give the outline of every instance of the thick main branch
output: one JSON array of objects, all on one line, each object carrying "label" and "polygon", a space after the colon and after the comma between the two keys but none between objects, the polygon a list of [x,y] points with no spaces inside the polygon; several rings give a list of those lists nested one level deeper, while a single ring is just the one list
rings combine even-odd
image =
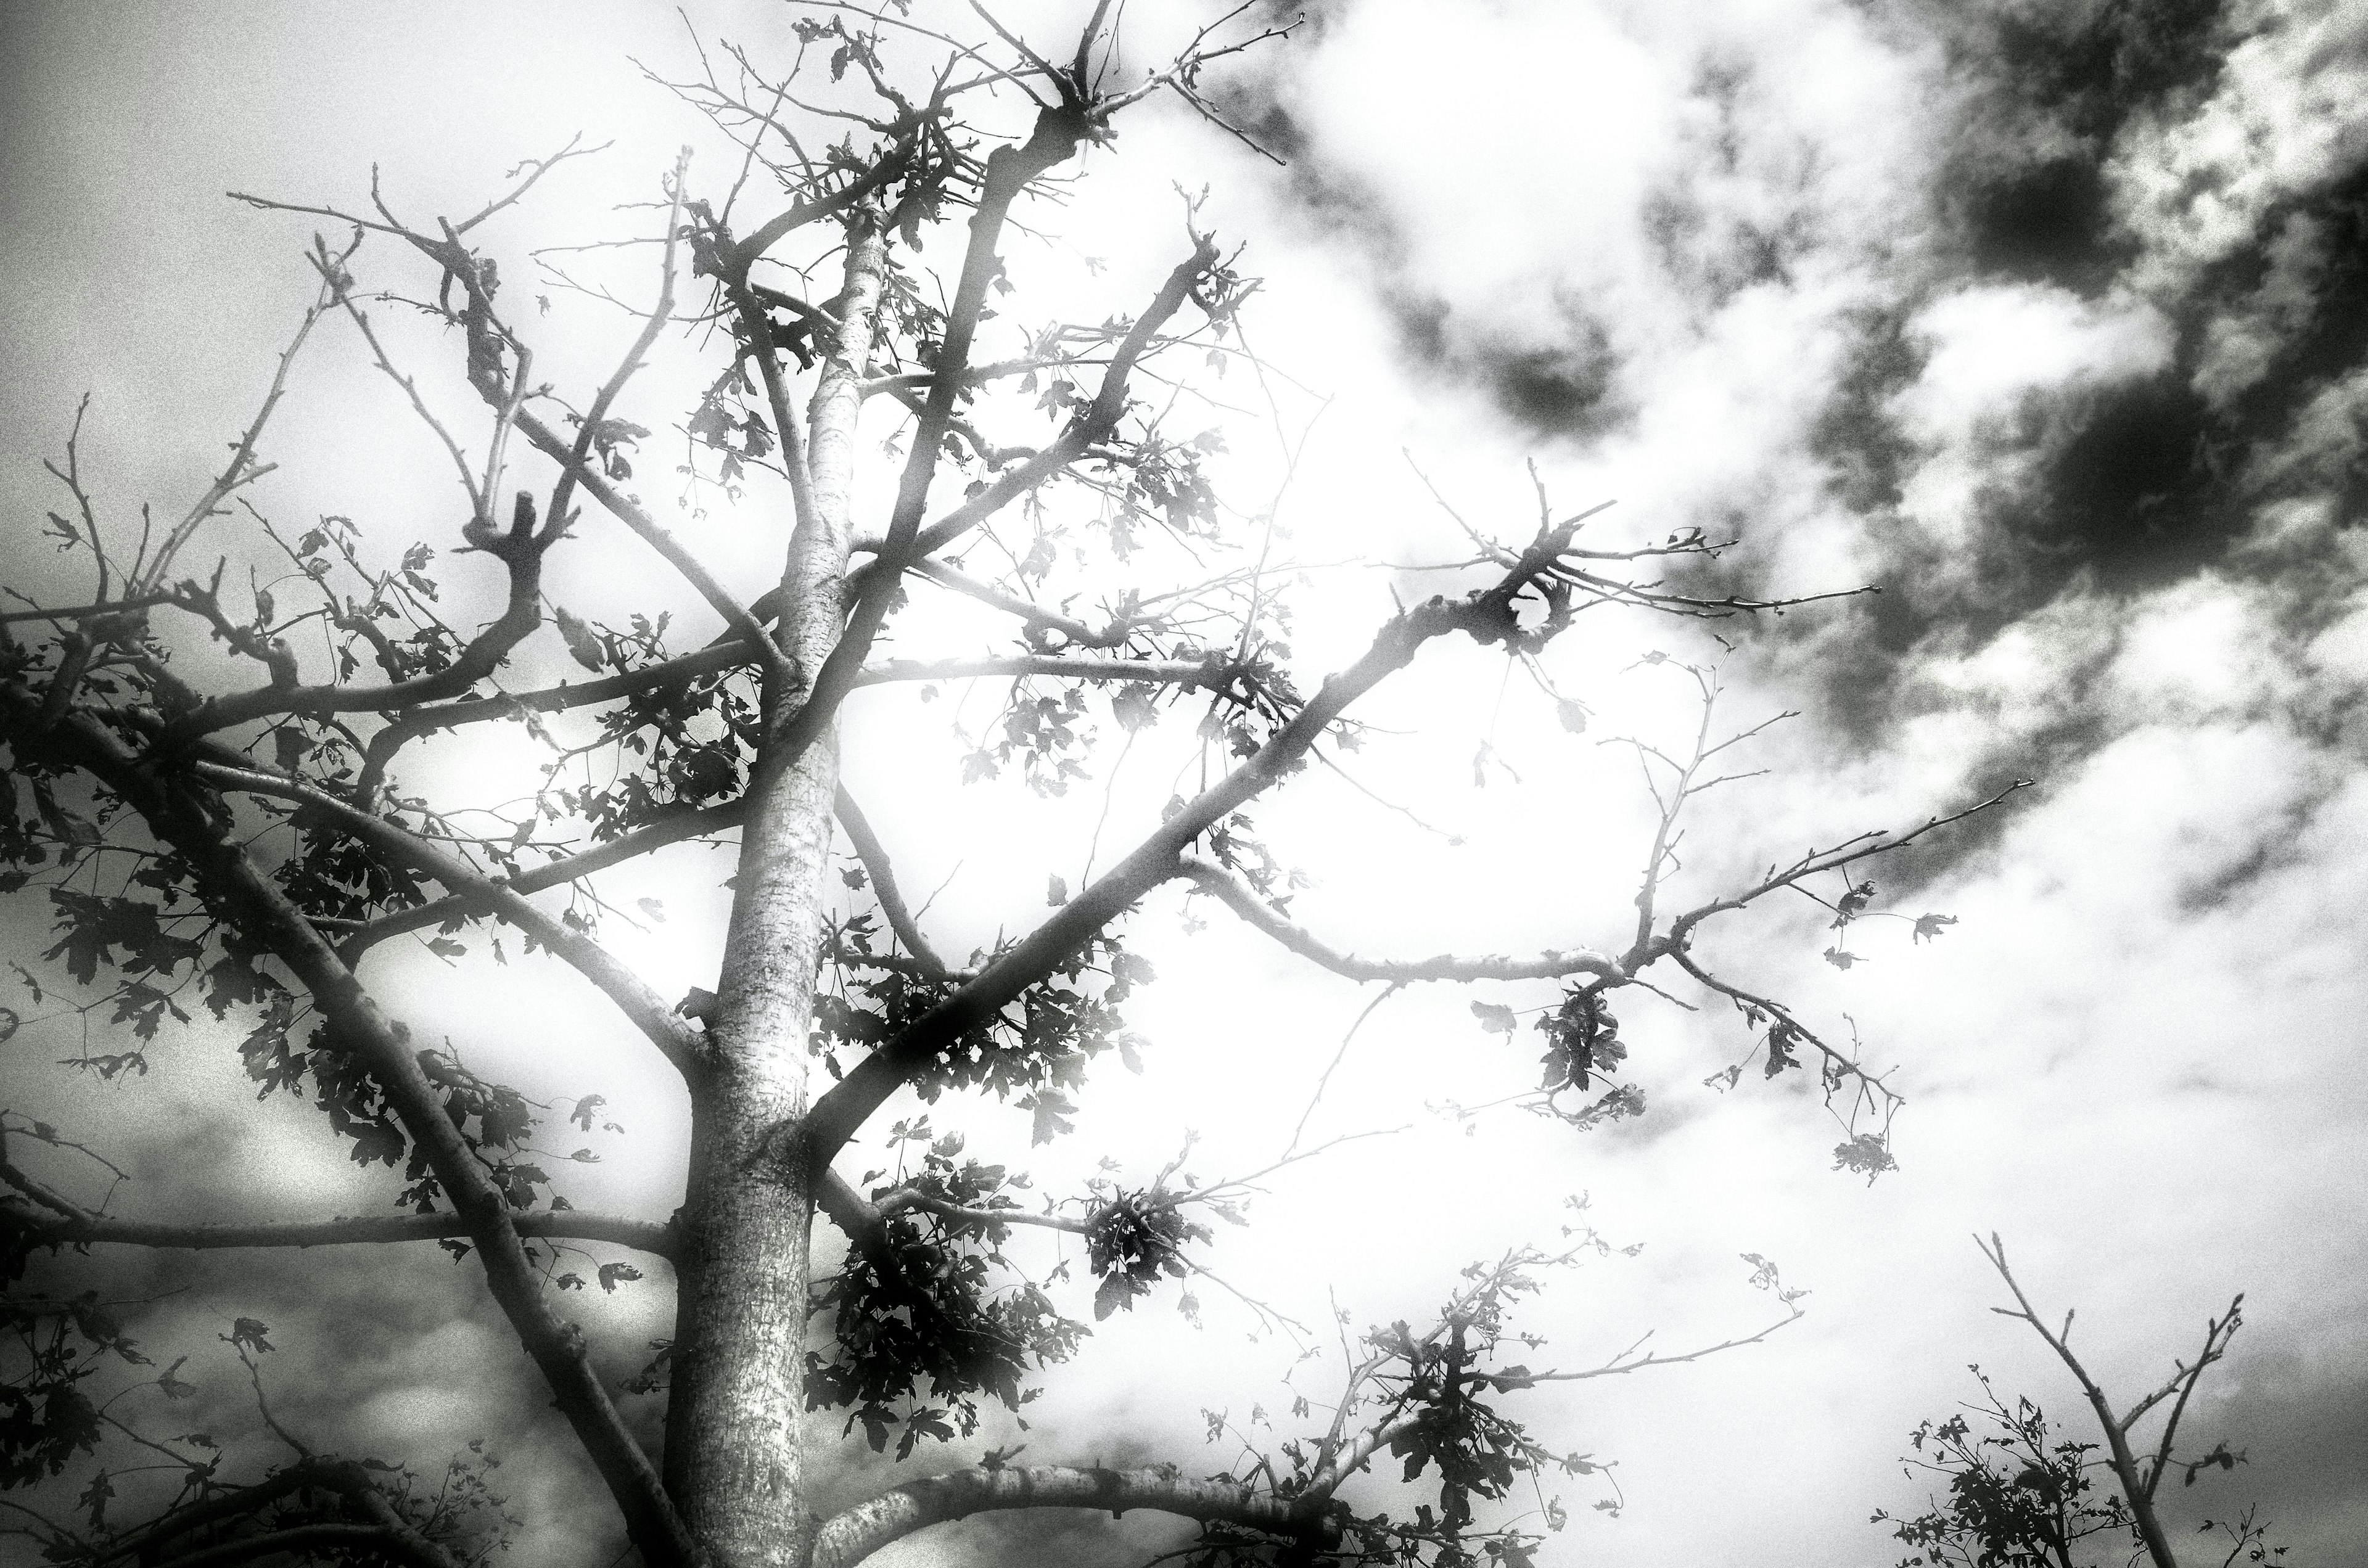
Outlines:
[{"label": "thick main branch", "polygon": [[880,1549],[926,1528],[986,1512],[1038,1508],[1096,1509],[1120,1514],[1132,1509],[1147,1509],[1205,1521],[1223,1521],[1289,1538],[1310,1538],[1326,1544],[1336,1535],[1324,1515],[1306,1513],[1290,1501],[1236,1482],[1190,1479],[1170,1466],[1122,1471],[1063,1467],[979,1467],[907,1483],[825,1521],[816,1535],[811,1568],[851,1568]]}]

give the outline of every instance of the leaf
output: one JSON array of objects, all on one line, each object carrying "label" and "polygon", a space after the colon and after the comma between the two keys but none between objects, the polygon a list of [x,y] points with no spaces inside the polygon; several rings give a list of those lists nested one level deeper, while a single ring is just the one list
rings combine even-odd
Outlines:
[{"label": "leaf", "polygon": [[96,1473],[77,1499],[77,1506],[87,1509],[93,1528],[104,1530],[107,1504],[117,1494],[108,1473],[103,1470]]},{"label": "leaf", "polygon": [[1056,873],[1049,876],[1047,889],[1047,903],[1049,906],[1061,906],[1068,903],[1069,893],[1065,880]]},{"label": "leaf", "polygon": [[155,1380],[156,1384],[169,1399],[179,1400],[193,1397],[199,1391],[196,1386],[180,1380],[176,1375],[188,1359],[186,1356],[176,1360]]},{"label": "leaf", "polygon": [[49,780],[36,778],[31,783],[37,812],[51,835],[66,842],[80,845],[97,844],[102,836],[95,824],[58,803]]},{"label": "leaf", "polygon": [[876,1404],[867,1403],[857,1412],[865,1426],[867,1438],[874,1452],[884,1451],[889,1433],[889,1423],[894,1419],[887,1411]]},{"label": "leaf", "polygon": [[1033,1111],[1031,1145],[1048,1143],[1057,1135],[1074,1131],[1074,1125],[1066,1117],[1076,1109],[1065,1096],[1053,1090],[1045,1089],[1033,1092],[1018,1102],[1020,1107]]},{"label": "leaf", "polygon": [[1883,1138],[1876,1134],[1865,1133],[1837,1145],[1834,1151],[1834,1169],[1865,1175],[1870,1184],[1882,1174],[1898,1168]]},{"label": "leaf", "polygon": [[1861,914],[1874,894],[1876,885],[1870,880],[1849,889],[1836,905],[1837,915],[1831,928],[1839,929],[1847,926]]},{"label": "leaf", "polygon": [[426,945],[430,951],[448,960],[457,959],[465,956],[467,949],[463,943],[446,937],[438,937],[428,940]]},{"label": "leaf", "polygon": [[587,670],[598,673],[606,668],[604,645],[582,620],[563,607],[553,606],[553,619],[572,656]]},{"label": "leaf", "polygon": [[619,1281],[633,1281],[643,1278],[639,1270],[624,1261],[600,1265],[598,1273],[598,1281],[604,1292],[613,1293]]},{"label": "leaf", "polygon": [[1565,730],[1573,733],[1584,733],[1588,727],[1588,710],[1584,704],[1569,699],[1559,699],[1556,705],[1557,719]]},{"label": "leaf", "polygon": [[636,905],[646,916],[656,922],[662,923],[666,920],[662,901],[654,897],[643,897],[636,900]]},{"label": "leaf", "polygon": [[1508,1006],[1475,1001],[1470,1004],[1472,1012],[1479,1021],[1484,1031],[1509,1035],[1514,1032],[1516,1023],[1514,1012]]},{"label": "leaf", "polygon": [[1822,955],[1825,960],[1840,970],[1847,971],[1855,964],[1866,961],[1858,955],[1842,950],[1837,947],[1829,947]]},{"label": "leaf", "polygon": [[1123,1270],[1114,1270],[1103,1278],[1096,1291],[1094,1314],[1097,1321],[1106,1320],[1116,1310],[1129,1305],[1135,1291],[1135,1282]]},{"label": "leaf", "polygon": [[1912,936],[1912,941],[1937,940],[1943,928],[1957,924],[1957,917],[1934,914],[1926,914],[1915,919]]},{"label": "leaf", "polygon": [[1131,732],[1142,731],[1156,722],[1156,710],[1149,690],[1142,686],[1128,685],[1122,687],[1113,696],[1111,702],[1113,717],[1121,726]]},{"label": "leaf", "polygon": [[258,1353],[268,1353],[274,1349],[266,1337],[269,1331],[268,1325],[258,1320],[247,1317],[238,1317],[234,1322],[231,1334],[222,1337],[236,1346],[249,1347]]}]

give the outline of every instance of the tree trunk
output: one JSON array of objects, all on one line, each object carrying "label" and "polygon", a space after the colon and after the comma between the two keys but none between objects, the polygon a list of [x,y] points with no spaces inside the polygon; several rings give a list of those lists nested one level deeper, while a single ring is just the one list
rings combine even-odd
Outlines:
[{"label": "tree trunk", "polygon": [[[835,737],[826,732],[784,766],[777,739],[760,752],[751,783],[731,922],[705,1069],[692,1086],[692,1129],[664,1478],[715,1568],[797,1568],[812,1519],[802,1483],[800,1439],[813,1191],[798,1135],[807,1108],[808,1038],[829,869],[837,772]],[[769,684],[765,695],[767,734],[779,737],[839,636],[848,538],[853,444],[883,259],[881,239],[867,230],[852,233],[839,308],[843,327],[811,402],[805,450],[813,501],[791,540],[780,638],[795,668],[795,681]],[[799,460],[784,432],[783,458]]]}]

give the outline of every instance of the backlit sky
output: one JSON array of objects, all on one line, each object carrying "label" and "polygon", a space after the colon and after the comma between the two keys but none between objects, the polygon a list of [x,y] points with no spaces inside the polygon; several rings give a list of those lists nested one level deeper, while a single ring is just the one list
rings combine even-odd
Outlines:
[{"label": "backlit sky", "polygon": [[[1669,1349],[1759,1329],[1769,1304],[1743,1286],[1742,1252],[1765,1254],[1812,1292],[1808,1315],[1766,1345],[1537,1399],[1535,1425],[1553,1445],[1618,1460],[1628,1506],[1616,1519],[1582,1509],[1545,1561],[1877,1566],[1897,1556],[1866,1515],[1922,1500],[1891,1461],[1918,1420],[1947,1412],[1978,1363],[2073,1423],[2080,1408],[2060,1369],[1987,1308],[2001,1298],[1968,1233],[2002,1232],[2043,1303],[2077,1306],[2090,1364],[2125,1399],[2188,1353],[2206,1314],[2247,1291],[2246,1328],[2191,1421],[2251,1462],[2180,1494],[2174,1518],[2235,1514],[2249,1499],[2300,1562],[2345,1562],[2368,1533],[2368,597],[2362,590],[2362,418],[2368,414],[2368,14],[2342,5],[1520,2],[1330,6],[1225,78],[1226,110],[1287,161],[1149,104],[1015,265],[1088,317],[1124,307],[1181,253],[1175,181],[1212,187],[1203,215],[1269,282],[1247,323],[1307,456],[1277,512],[1300,588],[1304,686],[1360,648],[1390,592],[1428,593],[1439,581],[1370,564],[1449,560],[1463,545],[1407,467],[1409,451],[1468,519],[1517,541],[1534,516],[1525,458],[1560,506],[1617,498],[1604,539],[1700,526],[1745,542],[1726,558],[1741,587],[1793,593],[1879,585],[1880,595],[1730,634],[1722,714],[1801,713],[1752,753],[1770,771],[1709,800],[1683,884],[1700,896],[1813,843],[1954,809],[2013,777],[2040,788],[1911,863],[1877,874],[1880,907],[1959,922],[1930,946],[1871,921],[1850,935],[1858,968],[1819,962],[1825,915],[1806,902],[1715,928],[1704,952],[1753,989],[1775,991],[1845,1038],[1853,1024],[1910,1099],[1896,1133],[1902,1170],[1871,1187],[1827,1169],[1833,1127],[1798,1085],[1701,1081],[1744,1048],[1739,1022],[1622,1006],[1651,1112],[1588,1135],[1489,1112],[1469,1136],[1442,1103],[1479,1104],[1523,1086],[1528,1050],[1473,1026],[1473,997],[1538,1005],[1546,990],[1407,993],[1358,1034],[1312,1135],[1409,1125],[1281,1178],[1211,1258],[1226,1278],[1312,1323],[1329,1294],[1357,1325],[1420,1313],[1463,1262],[1553,1235],[1578,1192],[1612,1240],[1646,1244],[1558,1280],[1532,1323],[1568,1361],[1601,1358],[1648,1329]],[[472,210],[519,160],[584,131],[617,145],[556,176],[502,231],[506,277],[532,247],[641,230],[614,203],[643,199],[699,122],[632,63],[680,75],[693,63],[666,8],[620,5],[9,6],[0,66],[0,493],[13,582],[73,594],[36,537],[74,401],[92,393],[84,451],[104,505],[186,506],[248,415],[308,298],[305,221],[255,213],[223,191],[357,201],[374,164],[410,212]],[[1316,884],[1292,906],[1337,946],[1374,955],[1615,944],[1643,852],[1645,802],[1607,734],[1681,740],[1686,688],[1641,655],[1721,652],[1702,631],[1636,619],[1584,628],[1546,665],[1596,720],[1565,734],[1528,679],[1469,647],[1429,652],[1369,714],[1361,780],[1463,841],[1452,846],[1324,777],[1298,781],[1255,814],[1279,855]],[[524,1563],[590,1561],[613,1537],[466,1273],[433,1252],[171,1262],[148,1288],[200,1283],[158,1305],[143,1342],[199,1344],[248,1312],[285,1327],[274,1404],[330,1445],[438,1457],[490,1433],[508,1463]],[[1200,1132],[1193,1167],[1211,1176],[1271,1159],[1370,999],[1200,907],[1156,898],[1129,928],[1161,978],[1134,1006],[1152,1045],[1144,1077],[1098,1073],[1078,1132],[1035,1159],[1042,1187],[1070,1188],[1099,1154],[1139,1181]],[[97,1093],[50,1065],[67,1035],[31,1029],[0,1050],[1,1101],[128,1152],[126,1212],[371,1212],[389,1199],[300,1107],[259,1108],[224,1040],[196,1031],[146,1081]],[[1098,786],[1050,805],[956,786],[944,712],[883,697],[849,715],[848,775],[956,950],[1038,918],[1047,871],[1080,876],[1114,742],[1097,756]],[[620,1028],[561,976],[441,969],[422,952],[372,960],[392,1009],[541,1093],[607,1093],[631,1131],[569,1190],[579,1205],[664,1216],[685,1111]],[[1100,1333],[1030,1416],[1030,1459],[1212,1465],[1202,1408],[1281,1412],[1292,1349],[1202,1286],[1205,1328],[1172,1312],[1172,1291]],[[456,544],[461,514],[349,343],[308,360],[266,455],[283,463],[257,504],[297,518],[339,512],[387,551]],[[668,994],[712,981],[722,861],[689,858],[603,884],[610,901],[666,899],[670,917],[620,949]],[[1005,1520],[899,1549],[898,1562],[1133,1561],[1163,1537],[1134,1521]],[[660,606],[698,626],[696,603],[612,530],[554,557],[554,597],[602,616]],[[623,337],[615,313],[566,298],[537,322],[539,369],[596,375]],[[780,535],[761,499],[685,527],[735,584],[768,581]],[[1136,758],[1111,790],[1100,864],[1155,818],[1175,763]],[[660,1291],[582,1307],[622,1373],[666,1327]],[[463,790],[528,755],[495,746],[406,770],[406,786]],[[735,3],[689,9],[762,53],[787,36],[785,10]],[[638,417],[663,429],[694,382],[648,378]],[[976,1114],[981,1147],[1025,1160],[1024,1120]],[[1245,486],[1270,478],[1257,418],[1235,428]],[[1072,6],[1014,1],[1012,19],[1065,31]],[[234,1425],[241,1393],[217,1366],[206,1399]],[[7,941],[39,938],[46,911],[9,913]],[[982,647],[994,629],[962,621],[944,648]]]}]

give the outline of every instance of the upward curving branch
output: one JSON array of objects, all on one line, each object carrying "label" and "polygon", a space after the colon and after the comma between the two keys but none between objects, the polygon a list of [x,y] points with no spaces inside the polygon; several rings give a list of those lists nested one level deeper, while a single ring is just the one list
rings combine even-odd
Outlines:
[{"label": "upward curving branch", "polygon": [[1224,1521],[1319,1550],[1337,1542],[1338,1531],[1322,1500],[1292,1501],[1237,1482],[1190,1480],[1171,1466],[1121,1471],[1061,1467],[978,1466],[906,1483],[825,1521],[816,1533],[810,1568],[851,1568],[882,1548],[926,1528],[989,1512],[1042,1508],[1105,1509],[1116,1514],[1142,1508],[1204,1521]]},{"label": "upward curving branch", "polygon": [[1189,857],[1179,864],[1179,874],[1192,881],[1197,889],[1219,899],[1246,921],[1292,951],[1333,972],[1360,981],[1385,981],[1400,984],[1415,982],[1510,981],[1557,978],[1578,972],[1609,978],[1624,978],[1624,972],[1613,958],[1589,950],[1549,950],[1533,959],[1486,956],[1466,958],[1445,954],[1417,960],[1371,960],[1339,952],[1276,913],[1245,881],[1223,868]]}]

